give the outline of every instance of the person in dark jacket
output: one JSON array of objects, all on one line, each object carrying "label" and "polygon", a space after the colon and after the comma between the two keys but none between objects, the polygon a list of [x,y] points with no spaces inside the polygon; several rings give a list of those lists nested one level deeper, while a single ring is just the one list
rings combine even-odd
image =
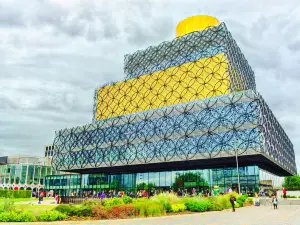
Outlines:
[{"label": "person in dark jacket", "polygon": [[235,207],[236,199],[232,194],[230,198],[230,204],[231,202],[233,212],[235,212]]},{"label": "person in dark jacket", "polygon": [[40,192],[39,197],[38,205],[39,203],[40,205],[42,200],[43,202],[43,195],[44,197],[43,192]]}]

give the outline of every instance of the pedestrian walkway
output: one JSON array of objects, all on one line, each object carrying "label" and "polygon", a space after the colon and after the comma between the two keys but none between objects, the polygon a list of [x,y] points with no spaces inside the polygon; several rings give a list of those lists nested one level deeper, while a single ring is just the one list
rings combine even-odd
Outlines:
[{"label": "pedestrian walkway", "polygon": [[[39,201],[37,198],[36,200],[29,201],[19,202],[15,203],[18,204],[26,204],[35,205],[39,205],[38,202]],[[40,203],[43,205],[49,205],[56,204],[55,200],[53,199],[49,200],[48,198],[48,200],[44,200]]]},{"label": "pedestrian walkway", "polygon": [[[277,210],[272,209],[270,204],[269,206],[252,207],[248,207],[237,209],[235,213],[234,213],[229,210],[218,212],[212,212],[188,214],[182,215],[147,218],[143,218],[120,220],[113,220],[91,221],[67,221],[63,222],[61,221],[48,223],[46,224],[61,225],[73,224],[86,225],[96,224],[117,225],[153,225],[151,224],[160,225],[191,225],[195,224],[208,225],[284,225],[282,224],[291,225],[300,225],[300,206],[291,205],[291,206],[284,205],[282,206],[279,205]],[[11,223],[9,224],[16,224],[20,225],[20,223]],[[34,224],[32,223],[21,223],[22,224]],[[36,225],[43,224],[38,222]]]}]

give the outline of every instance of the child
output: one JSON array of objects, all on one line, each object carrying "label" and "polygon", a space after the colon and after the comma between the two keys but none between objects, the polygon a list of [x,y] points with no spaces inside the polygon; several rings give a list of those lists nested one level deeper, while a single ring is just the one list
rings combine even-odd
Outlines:
[{"label": "child", "polygon": [[275,210],[275,207],[277,210],[278,201],[276,196],[274,195],[272,199],[273,205]]}]

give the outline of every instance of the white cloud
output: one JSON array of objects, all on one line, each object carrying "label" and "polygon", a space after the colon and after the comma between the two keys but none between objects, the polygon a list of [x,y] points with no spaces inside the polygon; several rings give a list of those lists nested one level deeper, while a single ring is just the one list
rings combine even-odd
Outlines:
[{"label": "white cloud", "polygon": [[93,96],[94,88],[109,81],[115,81],[123,78],[123,63],[124,55],[175,37],[175,27],[180,20],[188,16],[198,14],[210,14],[225,22],[256,74],[257,89],[262,95],[294,143],[298,166],[300,168],[300,108],[297,97],[300,81],[300,30],[300,11],[298,0],[290,0],[288,5],[279,0],[233,1],[216,0],[198,1],[194,0],[180,1],[161,0],[145,1],[134,0],[128,1],[72,0],[29,0],[25,1],[9,0],[1,0],[0,7],[0,154],[42,154],[44,144],[53,142],[54,130],[90,122],[92,118]]}]

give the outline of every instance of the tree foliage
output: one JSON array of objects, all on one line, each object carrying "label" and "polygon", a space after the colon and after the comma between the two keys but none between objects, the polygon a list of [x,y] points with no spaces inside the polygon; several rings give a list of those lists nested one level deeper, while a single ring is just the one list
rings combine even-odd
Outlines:
[{"label": "tree foliage", "polygon": [[300,175],[297,175],[293,176],[285,177],[285,180],[283,186],[285,188],[288,190],[300,190]]}]

